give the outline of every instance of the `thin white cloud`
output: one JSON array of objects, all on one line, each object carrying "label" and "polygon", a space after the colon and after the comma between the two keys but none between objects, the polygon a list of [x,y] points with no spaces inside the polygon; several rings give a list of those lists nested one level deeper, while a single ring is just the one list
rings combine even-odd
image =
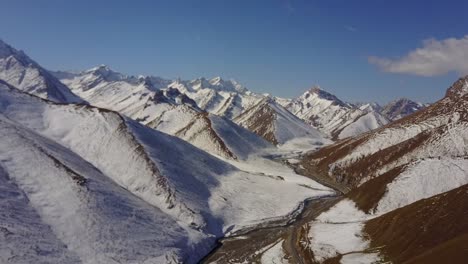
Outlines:
[{"label": "thin white cloud", "polygon": [[415,50],[411,51],[406,55],[400,58],[394,59],[384,58],[372,56],[368,58],[369,63],[376,65],[382,70],[386,72],[397,73],[402,73],[423,76],[433,76],[446,74],[450,72],[456,72],[461,75],[468,75],[468,34],[462,38],[450,38],[442,40],[430,39],[423,41],[423,46]]},{"label": "thin white cloud", "polygon": [[345,29],[351,32],[356,32],[357,30],[358,29],[354,27],[349,25],[347,25],[343,27],[345,28]]}]

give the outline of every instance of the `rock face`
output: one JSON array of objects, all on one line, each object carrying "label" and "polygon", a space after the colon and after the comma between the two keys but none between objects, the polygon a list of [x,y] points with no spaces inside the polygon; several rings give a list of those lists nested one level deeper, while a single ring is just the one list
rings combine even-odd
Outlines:
[{"label": "rock face", "polygon": [[31,59],[23,52],[17,50],[0,40],[0,79],[24,91],[49,100],[59,103],[84,103],[84,101],[73,93],[55,77],[37,63]]},{"label": "rock face", "polygon": [[386,105],[382,108],[381,113],[385,116],[390,120],[394,121],[401,118],[411,114],[424,108],[428,106],[421,103],[418,103],[405,98],[402,98],[397,100],[393,101]]}]

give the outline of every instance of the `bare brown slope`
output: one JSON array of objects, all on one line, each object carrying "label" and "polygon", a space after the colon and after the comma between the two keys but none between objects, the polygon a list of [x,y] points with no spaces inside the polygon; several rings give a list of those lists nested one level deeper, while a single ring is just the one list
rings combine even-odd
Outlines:
[{"label": "bare brown slope", "polygon": [[261,100],[258,104],[251,107],[234,119],[234,122],[242,126],[260,136],[275,145],[277,145],[278,141],[275,136],[274,132],[274,128],[275,116],[274,110],[269,107],[268,102],[269,99],[265,100]]},{"label": "bare brown slope", "polygon": [[468,259],[468,232],[453,239],[435,247],[429,250],[423,254],[409,260],[404,263],[411,264],[429,264],[452,263],[466,263]]},{"label": "bare brown slope", "polygon": [[[426,199],[424,199],[381,216],[368,221],[365,225],[364,232],[368,234],[371,239],[371,247],[381,247],[384,254],[394,263],[465,263],[468,259],[468,244],[466,243],[468,231],[468,184],[451,191]],[[438,262],[441,256],[448,257],[442,262]]]},{"label": "bare brown slope", "polygon": [[[225,143],[213,128],[207,112],[203,112],[196,115],[194,119],[185,127],[175,133],[176,136],[181,138],[189,142],[193,142],[195,138],[203,134],[204,133],[208,133],[209,138],[219,151],[217,154],[228,158],[237,159],[237,158],[231,150],[227,147]],[[203,123],[202,129],[193,128],[197,121]],[[188,139],[186,136],[189,131],[192,133]],[[194,129],[196,131],[190,131]]]},{"label": "bare brown slope", "polygon": [[346,194],[346,197],[354,201],[359,209],[367,213],[371,213],[375,208],[380,200],[384,195],[387,190],[387,185],[393,181],[404,169],[404,165],[393,169],[373,179],[366,182],[357,188],[352,190]]}]

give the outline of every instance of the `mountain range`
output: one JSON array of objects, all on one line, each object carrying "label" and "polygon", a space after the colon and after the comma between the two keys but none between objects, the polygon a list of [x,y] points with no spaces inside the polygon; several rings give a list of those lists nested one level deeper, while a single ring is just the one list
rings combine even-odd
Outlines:
[{"label": "mountain range", "polygon": [[[461,78],[448,88],[445,97],[430,105],[401,98],[382,106],[373,102],[349,103],[316,86],[295,99],[283,98],[253,92],[236,81],[219,78],[187,80],[171,80],[153,76],[128,76],[103,65],[79,72],[48,71],[23,53],[0,40],[0,205],[0,263],[196,263],[206,256],[216,257],[221,252],[218,262],[253,263],[372,263],[379,262],[408,263],[429,263],[443,259],[453,263],[464,263],[468,234],[467,186],[468,180],[468,77]],[[218,241],[224,238],[232,239],[234,245]]]}]

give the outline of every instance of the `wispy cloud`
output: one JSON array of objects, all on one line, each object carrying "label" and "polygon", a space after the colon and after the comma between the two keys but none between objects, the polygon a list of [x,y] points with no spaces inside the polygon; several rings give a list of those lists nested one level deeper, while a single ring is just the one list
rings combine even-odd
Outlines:
[{"label": "wispy cloud", "polygon": [[408,54],[400,58],[394,59],[384,58],[373,56],[368,58],[369,63],[376,65],[382,70],[386,72],[397,73],[402,73],[423,76],[431,76],[442,75],[451,72],[456,72],[461,75],[465,75],[468,74],[468,34],[462,38],[450,38],[442,40],[430,39],[424,40],[422,47],[409,52]]},{"label": "wispy cloud", "polygon": [[344,28],[349,31],[352,32],[356,32],[357,30],[358,29],[354,27],[349,25],[345,25]]}]

